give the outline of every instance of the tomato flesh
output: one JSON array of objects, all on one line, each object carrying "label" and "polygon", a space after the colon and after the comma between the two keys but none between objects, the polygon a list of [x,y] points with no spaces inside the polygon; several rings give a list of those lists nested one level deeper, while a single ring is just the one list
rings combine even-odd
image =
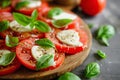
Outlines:
[{"label": "tomato flesh", "polygon": [[0,21],[6,20],[11,21],[13,20],[13,18],[12,13],[8,12],[0,12],[1,17],[0,15]]},{"label": "tomato flesh", "polygon": [[0,13],[3,12],[11,12],[12,10],[12,8],[11,7],[8,7],[4,8],[0,8]]}]

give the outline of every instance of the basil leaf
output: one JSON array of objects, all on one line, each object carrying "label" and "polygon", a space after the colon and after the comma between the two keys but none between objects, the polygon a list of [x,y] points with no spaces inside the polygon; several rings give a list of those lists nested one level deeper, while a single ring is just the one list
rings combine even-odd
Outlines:
[{"label": "basil leaf", "polygon": [[91,78],[97,76],[99,73],[100,75],[100,67],[98,63],[94,62],[93,62],[91,63],[90,63],[86,66],[85,71],[85,77],[87,78]]},{"label": "basil leaf", "polygon": [[59,15],[64,11],[60,8],[53,8],[48,12],[48,16],[47,14],[48,18],[53,18],[55,16]]},{"label": "basil leaf", "polygon": [[2,0],[2,5],[1,3],[2,8],[6,8],[6,7],[10,6],[11,2],[10,0]]},{"label": "basil leaf", "polygon": [[31,17],[33,22],[34,21],[37,19],[38,15],[37,9],[36,11],[35,9],[32,13]]},{"label": "basil leaf", "polygon": [[20,24],[24,26],[26,26],[31,22],[31,18],[30,18],[27,16],[20,13],[13,13],[14,19]]},{"label": "basil leaf", "polygon": [[41,69],[46,68],[54,64],[54,55],[48,54],[46,54],[44,55],[37,60],[36,66],[36,70],[40,70]]},{"label": "basil leaf", "polygon": [[103,59],[106,58],[106,55],[103,51],[99,50],[98,49],[97,54],[98,56]]},{"label": "basil leaf", "polygon": [[94,26],[94,24],[89,23],[88,26],[91,30]]},{"label": "basil leaf", "polygon": [[4,32],[3,31],[8,29],[9,27],[9,21],[1,21],[0,24],[0,32]]},{"label": "basil leaf", "polygon": [[47,48],[54,47],[55,47],[53,43],[48,39],[46,38],[42,38],[44,39],[36,40],[35,43],[43,47],[49,47]]},{"label": "basil leaf", "polygon": [[70,72],[67,72],[65,73],[61,76],[57,79],[59,80],[81,80],[78,76]]},{"label": "basil leaf", "polygon": [[15,53],[11,52],[12,53],[8,53],[2,54],[2,56],[0,58],[0,65],[2,66],[6,66],[12,63],[15,57]]},{"label": "basil leaf", "polygon": [[50,32],[51,30],[50,26],[44,22],[42,21],[35,21],[34,24],[35,28],[41,32]]},{"label": "basil leaf", "polygon": [[21,8],[25,7],[31,2],[27,1],[22,1],[17,3],[15,8],[18,10]]},{"label": "basil leaf", "polygon": [[100,26],[99,30],[98,28],[97,36],[96,37],[99,42],[106,45],[107,46],[109,46],[108,40],[114,35],[115,35],[115,30],[113,26],[109,25],[102,25],[104,26]]},{"label": "basil leaf", "polygon": [[14,37],[7,35],[5,39],[6,44],[8,47],[12,47],[17,46],[19,41],[18,37]]},{"label": "basil leaf", "polygon": [[66,26],[72,22],[74,20],[70,19],[61,19],[57,20],[53,20],[52,23],[54,27],[58,28],[62,28]]}]

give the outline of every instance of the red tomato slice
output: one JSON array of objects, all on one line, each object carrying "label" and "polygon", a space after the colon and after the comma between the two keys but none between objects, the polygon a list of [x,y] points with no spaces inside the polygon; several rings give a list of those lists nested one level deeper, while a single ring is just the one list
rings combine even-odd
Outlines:
[{"label": "red tomato slice", "polygon": [[46,32],[45,37],[46,37],[52,41],[53,41],[54,45],[55,43],[56,48],[58,51],[59,52],[63,52],[69,54],[75,54],[84,50],[85,47],[87,47],[88,38],[87,34],[84,30],[80,29],[79,30],[78,32],[80,37],[80,40],[83,44],[83,46],[70,46],[65,44],[61,42],[56,38],[56,34],[61,31],[60,29],[57,29],[53,30],[53,32],[47,33]]},{"label": "red tomato slice", "polygon": [[[0,76],[6,75],[12,73],[16,71],[20,66],[21,65],[17,59],[16,57],[13,62],[9,65],[4,67],[2,66],[0,66]],[[7,48],[9,47],[5,46],[5,42],[2,40],[0,40],[0,49],[6,49],[11,51],[15,51],[15,48]]]},{"label": "red tomato slice", "polygon": [[[15,11],[17,11],[24,14],[28,15],[32,15],[31,14],[35,9],[39,11],[37,12],[43,13],[49,8],[47,2],[43,1],[42,2],[41,6],[33,8],[28,8],[24,7],[18,10]],[[16,4],[22,0],[12,0],[12,7],[15,9]]]},{"label": "red tomato slice", "polygon": [[6,7],[8,8],[0,8],[0,13],[3,12],[11,12],[12,10],[12,8],[10,7]]},{"label": "red tomato slice", "polygon": [[0,12],[0,21],[6,20],[10,21],[14,20],[13,19],[12,13],[8,12]]},{"label": "red tomato slice", "polygon": [[[16,48],[16,54],[19,60],[23,65],[29,69],[34,70],[36,69],[36,65],[34,64],[36,64],[36,60],[32,57],[31,53],[31,49],[35,44],[35,42],[36,38],[28,38],[30,39],[26,39],[20,42],[18,46]],[[43,69],[46,70],[53,69],[59,66],[63,63],[65,56],[64,54],[60,53],[61,54],[56,53],[55,59],[54,59],[56,63],[56,65],[48,67],[49,68]]]}]

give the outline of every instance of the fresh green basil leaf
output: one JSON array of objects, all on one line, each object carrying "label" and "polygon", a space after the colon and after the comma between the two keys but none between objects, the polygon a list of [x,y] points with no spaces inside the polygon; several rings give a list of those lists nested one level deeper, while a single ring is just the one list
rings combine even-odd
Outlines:
[{"label": "fresh green basil leaf", "polygon": [[98,56],[103,59],[106,58],[106,55],[103,51],[99,50],[98,49],[97,54]]},{"label": "fresh green basil leaf", "polygon": [[58,28],[62,28],[66,26],[72,22],[74,20],[70,19],[61,19],[57,20],[53,20],[52,23],[54,27]]},{"label": "fresh green basil leaf", "polygon": [[60,8],[53,8],[48,12],[48,16],[47,14],[48,18],[53,18],[55,16],[59,15],[64,11]]},{"label": "fresh green basil leaf", "polygon": [[35,9],[32,13],[31,17],[33,22],[34,21],[37,19],[38,15],[37,9],[36,11]]},{"label": "fresh green basil leaf", "polygon": [[44,39],[36,40],[35,43],[43,47],[49,47],[47,48],[54,47],[56,46],[52,43],[53,42],[46,38],[42,38]]},{"label": "fresh green basil leaf", "polygon": [[3,0],[0,2],[2,2],[1,6],[3,7],[1,8],[5,8],[9,6],[10,6],[11,2],[10,0]]},{"label": "fresh green basil leaf", "polygon": [[15,57],[15,53],[11,52],[12,53],[8,53],[2,54],[2,56],[0,58],[0,65],[2,66],[6,66],[12,63]]},{"label": "fresh green basil leaf", "polygon": [[4,32],[3,31],[8,29],[9,27],[9,21],[1,21],[0,24],[0,32]]},{"label": "fresh green basil leaf", "polygon": [[20,13],[13,13],[14,19],[20,24],[24,26],[26,26],[31,22],[31,18],[27,16]]},{"label": "fresh green basil leaf", "polygon": [[18,10],[21,8],[25,7],[31,2],[27,1],[22,1],[17,3],[15,8]]},{"label": "fresh green basil leaf", "polygon": [[34,24],[35,28],[41,32],[50,32],[51,30],[50,26],[46,23],[42,21],[35,21]]},{"label": "fresh green basil leaf", "polygon": [[67,72],[65,73],[58,78],[58,80],[81,80],[78,76],[70,72]]},{"label": "fresh green basil leaf", "polygon": [[91,30],[94,26],[94,24],[90,23],[89,22],[88,26]]},{"label": "fresh green basil leaf", "polygon": [[99,30],[98,28],[97,36],[96,37],[99,42],[108,46],[109,45],[108,41],[114,34],[115,36],[115,30],[113,26],[109,25],[102,25],[104,26],[100,26]]},{"label": "fresh green basil leaf", "polygon": [[6,45],[9,47],[13,47],[17,46],[19,41],[18,37],[14,37],[7,35],[5,39]]},{"label": "fresh green basil leaf", "polygon": [[98,63],[94,62],[93,62],[91,63],[90,63],[86,66],[85,71],[85,77],[87,78],[91,78],[97,76],[99,73],[100,75],[100,67]]},{"label": "fresh green basil leaf", "polygon": [[44,55],[37,60],[36,66],[36,70],[40,70],[41,69],[46,68],[53,65],[54,63],[54,55],[50,54],[46,54]]}]

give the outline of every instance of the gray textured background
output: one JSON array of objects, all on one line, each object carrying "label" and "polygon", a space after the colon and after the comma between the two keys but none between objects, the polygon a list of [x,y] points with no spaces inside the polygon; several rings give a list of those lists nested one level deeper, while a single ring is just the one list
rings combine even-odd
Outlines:
[{"label": "gray textured background", "polygon": [[[81,13],[79,9],[77,8],[73,10],[76,13],[83,18],[86,23],[93,23],[94,25],[94,26],[91,30],[92,34],[94,34],[94,33],[99,26],[105,24],[110,24],[114,26],[116,30],[116,33],[114,37],[113,37],[109,40],[110,46],[108,47],[103,46],[98,43],[93,36],[93,40],[92,43],[93,41],[92,48],[90,54],[83,64],[74,70],[72,72],[76,74],[81,77],[82,80],[87,80],[82,77],[83,71],[86,65],[87,64],[91,62],[98,62],[100,64],[101,70],[101,74],[95,78],[90,79],[93,80],[120,80],[120,0],[107,0],[107,5],[104,11],[100,14],[94,17],[90,17]],[[106,59],[102,59],[102,60],[96,58],[95,55],[95,54],[98,49],[102,50],[103,51],[107,54],[107,58]]]}]

